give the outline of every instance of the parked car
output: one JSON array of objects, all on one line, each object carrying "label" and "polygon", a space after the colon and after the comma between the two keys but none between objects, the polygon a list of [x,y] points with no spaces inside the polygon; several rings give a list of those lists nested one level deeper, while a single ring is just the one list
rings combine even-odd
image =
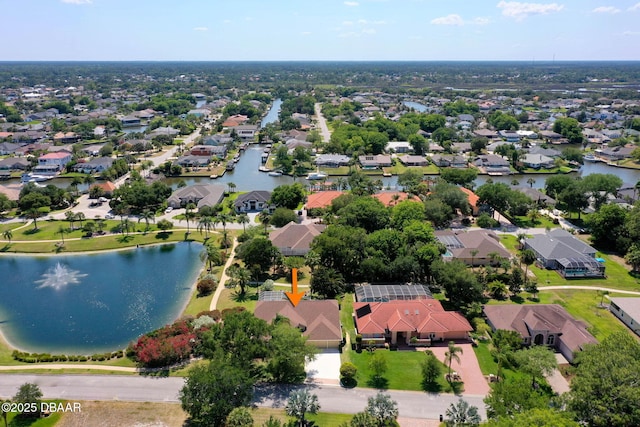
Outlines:
[{"label": "parked car", "polygon": [[105,215],[105,219],[113,219],[116,217],[113,215],[108,213],[108,214]]},{"label": "parked car", "polygon": [[169,208],[166,208],[164,212],[166,213],[164,214],[167,214],[171,212],[172,212],[173,208],[171,207],[167,207]]}]

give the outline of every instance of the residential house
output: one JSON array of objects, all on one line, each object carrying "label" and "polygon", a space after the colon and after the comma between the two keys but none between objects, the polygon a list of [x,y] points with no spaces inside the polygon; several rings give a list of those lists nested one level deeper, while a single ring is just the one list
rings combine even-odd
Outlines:
[{"label": "residential house", "polygon": [[477,159],[474,161],[474,165],[480,168],[490,175],[508,175],[511,173],[510,166],[509,162],[500,156],[492,154],[487,154],[485,155],[479,155]]},{"label": "residential house", "polygon": [[121,118],[121,123],[123,127],[131,127],[140,126],[141,124],[141,119],[138,117],[133,115],[129,115]]},{"label": "residential house", "polygon": [[8,171],[15,170],[27,170],[31,166],[31,162],[25,158],[21,157],[9,157],[0,160],[0,170]]},{"label": "residential house", "polygon": [[553,144],[557,144],[566,143],[568,142],[566,138],[565,138],[560,134],[553,131],[547,130],[543,130],[539,132],[542,138],[542,139]]},{"label": "residential house", "polygon": [[307,197],[307,201],[305,204],[305,209],[308,210],[321,208],[325,208],[331,206],[332,200],[346,193],[342,191],[329,190],[331,191],[321,191],[310,194]]},{"label": "residential house", "polygon": [[446,151],[443,147],[438,144],[430,142],[428,148],[429,152],[432,153],[442,153]]},{"label": "residential house", "polygon": [[412,151],[412,146],[409,142],[405,141],[391,141],[386,144],[385,151],[389,153],[396,153],[401,154],[408,153]]},{"label": "residential house", "polygon": [[218,146],[219,145],[227,145],[233,142],[233,138],[230,137],[225,135],[219,134],[208,137],[201,143],[204,145]]},{"label": "residential house", "polygon": [[101,189],[105,195],[110,196],[112,195],[114,190],[117,188],[114,183],[110,181],[105,182],[92,184],[90,188],[90,189],[96,187]]},{"label": "residential house", "polygon": [[48,153],[43,155],[38,158],[38,166],[35,168],[39,170],[39,173],[55,173],[63,170],[66,164],[72,160],[72,154],[64,151],[60,151],[62,152]]},{"label": "residential house", "polygon": [[156,136],[163,135],[173,136],[174,137],[180,134],[179,130],[172,127],[160,127],[155,129],[149,133],[148,137],[152,138]]},{"label": "residential house", "polygon": [[292,221],[283,227],[275,230],[270,233],[269,238],[273,245],[279,249],[283,256],[305,256],[310,250],[311,243],[315,237],[321,234],[327,225],[319,224],[298,224]]},{"label": "residential house", "polygon": [[204,156],[211,157],[213,154],[213,150],[214,146],[208,145],[196,145],[191,148],[190,153],[193,156]]},{"label": "residential house", "polygon": [[8,142],[0,142],[0,155],[11,155],[15,153],[21,146],[18,144],[16,144]]},{"label": "residential house", "polygon": [[467,168],[469,162],[467,157],[460,155],[444,155],[436,154],[431,157],[431,159],[436,166],[441,167]]},{"label": "residential house", "polygon": [[552,207],[556,205],[556,200],[549,196],[541,192],[537,189],[530,187],[517,187],[516,190],[521,192],[526,195],[535,202],[538,207],[543,208],[548,207]]},{"label": "residential house", "polygon": [[473,115],[469,114],[459,114],[458,116],[458,120],[460,121],[464,121],[472,123],[475,121],[475,117]]},{"label": "residential house", "polygon": [[380,154],[378,155],[365,155],[359,156],[359,161],[363,169],[378,169],[384,167],[390,167],[392,163],[390,155],[384,155]]},{"label": "residential house", "polygon": [[551,169],[555,167],[554,159],[550,157],[540,154],[536,154],[526,153],[521,161],[524,165],[530,168],[537,169]]},{"label": "residential house", "polygon": [[260,211],[273,208],[269,205],[271,194],[269,191],[257,190],[242,194],[239,195],[234,202],[234,210],[239,213]]},{"label": "residential house", "polygon": [[501,137],[508,142],[513,143],[519,143],[521,139],[521,136],[516,132],[514,131],[502,130],[498,132]]},{"label": "residential house", "polygon": [[190,203],[196,204],[198,209],[204,206],[212,207],[218,204],[223,200],[224,196],[225,187],[221,185],[203,184],[197,184],[177,189],[168,199],[168,206],[175,208],[184,207]]},{"label": "residential house", "polygon": [[496,139],[499,137],[498,132],[492,130],[486,129],[477,129],[473,131],[474,135],[478,137],[492,139]]},{"label": "residential house", "polygon": [[557,304],[547,304],[525,305],[504,304],[500,305],[485,305],[483,309],[488,324],[494,330],[507,330],[519,333],[525,346],[536,345],[546,345],[558,351],[570,362],[574,360],[576,353],[589,344],[597,344],[598,342],[587,330],[587,326],[574,318],[561,306]]},{"label": "residential house", "polygon": [[606,161],[610,162],[614,162],[622,160],[627,158],[631,158],[631,154],[636,147],[634,146],[616,146],[614,147],[608,147],[601,149],[595,150],[595,155],[600,158]]},{"label": "residential house", "polygon": [[241,140],[253,140],[255,136],[258,131],[258,125],[239,125],[232,128],[236,133]]},{"label": "residential house", "polygon": [[350,157],[345,155],[339,154],[318,154],[315,158],[314,162],[318,167],[322,166],[323,167],[334,167],[347,166],[350,162]]},{"label": "residential house", "polygon": [[528,149],[528,153],[531,154],[537,154],[549,157],[554,158],[560,157],[562,153],[558,150],[553,148],[544,148],[541,146],[538,145],[531,147]]},{"label": "residential house", "polygon": [[636,297],[611,297],[609,300],[609,309],[613,315],[619,319],[637,335],[640,335],[640,298]]},{"label": "residential house", "polygon": [[479,196],[478,196],[471,190],[465,187],[459,187],[461,191],[467,195],[468,202],[471,207],[473,216],[478,216],[480,207],[479,200]]},{"label": "residential house", "polygon": [[467,153],[471,151],[472,150],[471,145],[471,143],[465,142],[456,142],[451,144],[451,149],[453,152],[460,153]]},{"label": "residential house", "polygon": [[403,165],[408,166],[426,166],[430,163],[429,162],[426,157],[417,155],[410,155],[406,154],[406,155],[399,156],[398,159]]},{"label": "residential house", "polygon": [[392,345],[398,345],[411,344],[413,337],[421,344],[429,344],[435,341],[466,340],[473,329],[467,320],[459,312],[445,311],[440,302],[435,299],[423,299],[421,300],[395,300],[384,302],[354,302],[353,307],[357,333],[361,335],[365,343],[372,341],[378,346],[388,342]]},{"label": "residential house", "polygon": [[447,250],[443,256],[443,260],[448,261],[454,259],[459,260],[470,266],[489,265],[498,263],[499,258],[510,259],[512,254],[500,243],[500,239],[494,232],[487,230],[459,231],[445,230],[435,230],[435,237],[445,246]]},{"label": "residential house", "polygon": [[77,142],[81,138],[74,132],[59,132],[54,135],[53,139],[55,143],[68,144],[72,144]]},{"label": "residential house", "polygon": [[183,167],[206,167],[210,162],[210,157],[204,156],[200,156],[189,155],[185,156],[180,156],[174,163]]},{"label": "residential house", "polygon": [[596,259],[596,250],[575,237],[563,229],[554,229],[544,234],[523,239],[524,249],[530,249],[536,254],[537,262],[543,267],[551,270],[555,270],[561,275],[566,278],[604,277],[605,273],[605,267],[603,263]]},{"label": "residential house", "polygon": [[105,170],[111,167],[114,161],[114,159],[110,157],[98,157],[90,160],[86,162],[80,162],[73,166],[73,170],[83,173],[91,174],[103,172]]},{"label": "residential house", "polygon": [[97,156],[100,154],[100,150],[104,147],[105,144],[95,144],[93,145],[83,146],[79,152],[83,153],[88,156]]},{"label": "residential house", "polygon": [[320,348],[339,348],[342,340],[342,331],[340,320],[338,304],[336,300],[302,300],[295,307],[287,300],[285,301],[257,301],[254,312],[255,316],[268,322],[272,322],[278,315],[287,318],[292,326],[297,327],[307,339],[307,342]]},{"label": "residential house", "polygon": [[290,154],[293,153],[294,149],[298,147],[302,147],[306,149],[311,149],[313,144],[307,141],[296,139],[288,139],[285,144],[287,148],[287,152]]}]

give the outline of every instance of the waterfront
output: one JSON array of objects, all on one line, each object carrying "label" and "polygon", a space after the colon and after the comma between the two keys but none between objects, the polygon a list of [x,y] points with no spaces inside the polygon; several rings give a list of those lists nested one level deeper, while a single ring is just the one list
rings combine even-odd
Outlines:
[{"label": "waterfront", "polygon": [[4,272],[0,286],[0,329],[9,343],[18,348],[33,352],[87,354],[121,349],[140,335],[172,322],[179,316],[189,298],[202,263],[198,257],[202,245],[195,243],[178,243],[106,253],[83,255],[65,255],[44,257],[30,256],[0,257],[0,271]]}]

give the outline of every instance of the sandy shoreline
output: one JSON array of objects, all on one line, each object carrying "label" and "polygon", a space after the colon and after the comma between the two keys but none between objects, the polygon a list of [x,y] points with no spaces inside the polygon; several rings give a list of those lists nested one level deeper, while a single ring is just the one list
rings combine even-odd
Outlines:
[{"label": "sandy shoreline", "polygon": [[[50,257],[70,255],[88,255],[114,252],[131,251],[140,248],[180,243],[180,242],[163,242],[144,245],[137,247],[128,247],[112,249],[92,251],[55,253],[56,254],[44,253],[23,253],[25,252],[12,253],[0,252],[0,256],[12,256]],[[194,292],[197,292],[196,286],[199,278],[206,269],[206,261],[198,271],[191,285],[189,294],[181,308],[178,315],[174,321],[182,317],[191,300]],[[5,347],[12,351],[15,350],[27,353],[32,353],[32,351],[18,347],[8,340],[1,325],[0,327],[0,345]],[[48,364],[42,363],[43,369]],[[114,351],[121,350],[116,348]],[[72,354],[75,355],[82,355],[80,354]],[[201,244],[200,242],[194,242]]]}]

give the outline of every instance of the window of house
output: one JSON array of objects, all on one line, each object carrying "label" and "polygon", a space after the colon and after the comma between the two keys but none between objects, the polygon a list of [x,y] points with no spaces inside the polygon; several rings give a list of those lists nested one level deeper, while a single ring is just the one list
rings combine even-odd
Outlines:
[{"label": "window of house", "polygon": [[547,338],[547,345],[554,345],[555,340],[555,336],[553,335],[549,335]]}]

